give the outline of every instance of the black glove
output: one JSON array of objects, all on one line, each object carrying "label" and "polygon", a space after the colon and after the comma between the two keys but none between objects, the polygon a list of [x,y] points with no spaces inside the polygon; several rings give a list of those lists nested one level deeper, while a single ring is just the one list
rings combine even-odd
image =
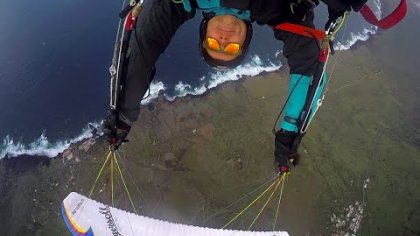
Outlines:
[{"label": "black glove", "polygon": [[104,123],[103,124],[102,130],[104,134],[105,138],[109,143],[112,150],[117,150],[119,147],[123,142],[127,142],[126,138],[131,128],[129,125],[119,119],[118,114],[118,113],[114,111],[110,111]]},{"label": "black glove", "polygon": [[297,165],[299,161],[299,156],[295,147],[294,143],[298,133],[282,130],[276,131],[275,138],[274,164],[275,172],[280,174],[282,173],[289,172],[291,169],[289,163],[293,164],[293,167]]},{"label": "black glove", "polygon": [[290,5],[290,9],[294,19],[299,22],[305,21],[308,12],[315,8],[319,3],[319,0],[295,0],[297,1],[291,3]]}]

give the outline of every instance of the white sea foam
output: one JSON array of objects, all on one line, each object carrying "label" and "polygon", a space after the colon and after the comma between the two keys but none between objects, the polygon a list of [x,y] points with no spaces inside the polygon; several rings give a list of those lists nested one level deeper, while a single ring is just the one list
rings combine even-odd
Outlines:
[{"label": "white sea foam", "polygon": [[165,91],[166,89],[165,84],[164,86],[163,82],[152,82],[150,85],[149,89],[146,93],[143,99],[142,98],[141,104],[144,105],[149,103],[153,100],[157,98],[158,98],[159,94],[161,91]]},{"label": "white sea foam", "polygon": [[273,62],[263,63],[258,55],[254,55],[251,61],[232,70],[222,72],[218,71],[214,73],[211,73],[207,76],[202,76],[199,80],[203,82],[200,86],[194,87],[181,81],[175,86],[175,96],[170,96],[166,95],[166,97],[169,101],[173,101],[176,97],[182,97],[188,95],[201,95],[208,90],[216,87],[224,82],[238,80],[247,76],[255,76],[263,72],[271,72],[279,69],[282,65],[271,63]]},{"label": "white sea foam", "polygon": [[350,38],[344,42],[337,42],[334,47],[335,50],[347,50],[351,48],[356,42],[361,41],[367,41],[370,37],[370,35],[374,35],[377,31],[377,27],[375,26],[371,26],[371,27],[363,29],[363,31],[358,33],[354,33],[352,32],[349,34]]},{"label": "white sea foam", "polygon": [[381,1],[382,0],[375,0],[373,1],[374,3],[371,8],[378,19],[380,19],[382,15],[381,6],[382,8]]},{"label": "white sea foam", "polygon": [[415,7],[419,10],[420,10],[420,1],[418,0],[414,0],[412,1]]},{"label": "white sea foam", "polygon": [[53,143],[49,141],[47,137],[43,134],[36,140],[27,145],[20,142],[16,142],[12,137],[8,136],[5,137],[2,144],[0,144],[0,159],[4,158],[7,154],[10,157],[15,157],[21,155],[36,155],[41,156],[54,157],[65,150],[72,144],[93,136],[92,129],[89,127],[93,127],[97,129],[100,127],[101,123],[97,122],[91,122],[82,130],[81,134],[74,138],[62,141],[58,141]]},{"label": "white sea foam", "polygon": [[271,62],[268,62],[268,65],[264,65],[261,59],[258,55],[254,55],[251,62],[243,64],[232,70],[221,72],[219,71],[210,75],[210,78],[208,83],[207,88],[211,89],[227,81],[232,81],[240,79],[246,76],[255,76],[263,72],[270,72],[278,70],[282,66],[279,64],[275,64]]},{"label": "white sea foam", "polygon": [[165,95],[166,99],[170,101],[172,101],[176,98],[179,97],[183,97],[187,95],[200,95],[204,94],[207,90],[207,88],[205,84],[200,85],[202,86],[194,87],[194,88],[189,84],[184,83],[181,81],[179,81],[176,85],[174,89],[176,94],[175,96],[171,96]]}]

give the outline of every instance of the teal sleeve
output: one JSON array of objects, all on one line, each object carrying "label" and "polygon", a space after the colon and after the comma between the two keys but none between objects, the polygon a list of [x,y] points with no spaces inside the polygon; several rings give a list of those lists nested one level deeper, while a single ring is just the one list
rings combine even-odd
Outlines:
[{"label": "teal sleeve", "polygon": [[280,127],[285,130],[293,132],[298,132],[298,128],[297,125],[300,114],[305,105],[307,94],[311,79],[311,77],[303,75],[297,74],[291,74],[290,79],[288,94],[289,99],[285,107],[284,114],[281,121]]},{"label": "teal sleeve", "polygon": [[[290,78],[290,82],[288,91],[289,95],[289,99],[285,107],[284,114],[281,120],[280,126],[283,130],[294,132],[298,132],[299,126],[298,128],[299,119],[304,117],[299,117],[301,114],[306,102],[310,84],[311,80],[311,77],[298,74],[292,74]],[[323,94],[325,86],[327,83],[327,76],[325,72],[322,79],[313,101],[311,110],[309,118],[309,123],[313,118],[316,111],[322,104]]]}]

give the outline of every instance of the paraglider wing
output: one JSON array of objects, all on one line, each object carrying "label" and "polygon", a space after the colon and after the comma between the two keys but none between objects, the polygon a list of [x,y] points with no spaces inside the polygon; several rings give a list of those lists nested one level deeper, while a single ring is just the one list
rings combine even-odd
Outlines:
[{"label": "paraglider wing", "polygon": [[69,230],[73,236],[109,235],[120,236],[120,235],[129,236],[139,235],[144,236],[165,236],[169,235],[174,236],[229,236],[233,235],[238,236],[288,236],[288,232],[280,231],[257,232],[255,231],[224,230],[173,223],[134,214],[102,204],[72,191],[62,202],[62,216]]}]

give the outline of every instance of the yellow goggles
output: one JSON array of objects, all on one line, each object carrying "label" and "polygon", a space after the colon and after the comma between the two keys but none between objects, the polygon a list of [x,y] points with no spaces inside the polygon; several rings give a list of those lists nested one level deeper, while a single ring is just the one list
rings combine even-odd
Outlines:
[{"label": "yellow goggles", "polygon": [[203,43],[204,48],[214,51],[223,53],[229,55],[239,55],[241,52],[241,47],[239,43],[232,43],[234,42],[229,43],[225,46],[222,48],[220,44],[216,39],[209,37],[207,37]]}]

